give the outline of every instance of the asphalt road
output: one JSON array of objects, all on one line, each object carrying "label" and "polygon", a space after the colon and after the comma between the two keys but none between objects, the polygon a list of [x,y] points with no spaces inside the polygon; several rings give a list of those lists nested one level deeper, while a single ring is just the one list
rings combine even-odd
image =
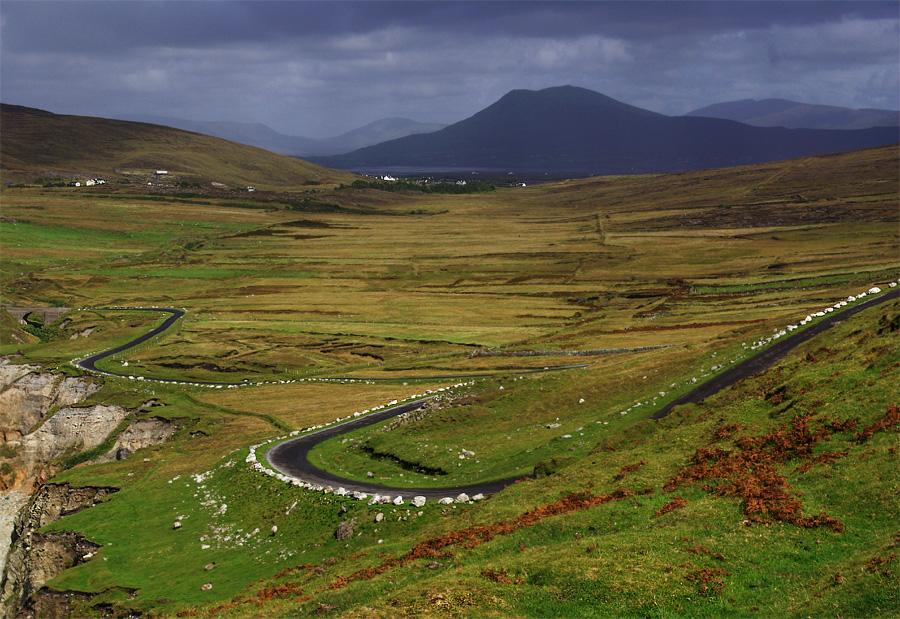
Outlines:
[{"label": "asphalt road", "polygon": [[[420,407],[425,400],[420,400],[385,410],[313,433],[280,443],[266,453],[266,459],[277,470],[305,481],[325,486],[343,487],[349,491],[356,490],[370,494],[413,496],[419,495],[431,498],[452,497],[464,492],[470,496],[480,493],[487,495],[497,492],[521,478],[512,478],[494,482],[438,489],[407,487],[390,487],[344,479],[321,470],[311,464],[307,458],[309,451],[316,445],[324,441]],[[900,289],[893,289],[888,292],[865,300],[847,309],[830,313],[820,321],[795,334],[780,339],[774,344],[698,386],[651,415],[651,419],[659,419],[665,416],[676,406],[687,403],[697,403],[745,378],[762,372],[784,356],[790,350],[861,311],[900,296]]]},{"label": "asphalt road", "polygon": [[480,493],[487,495],[498,492],[520,478],[513,478],[480,484],[436,489],[380,485],[376,483],[356,482],[333,475],[314,466],[307,459],[309,451],[319,443],[419,408],[431,397],[406,403],[358,418],[277,444],[265,454],[267,461],[275,468],[283,473],[303,480],[307,482],[324,486],[342,487],[349,491],[354,491],[391,496],[401,495],[407,497],[418,495],[431,498],[454,497],[464,492],[470,496]]},{"label": "asphalt road", "polygon": [[[390,486],[348,480],[321,470],[311,464],[307,458],[309,451],[321,442],[421,407],[429,398],[424,398],[370,414],[280,443],[269,450],[264,456],[272,466],[283,473],[314,484],[337,487],[373,494],[410,496],[419,495],[431,498],[452,497],[464,492],[470,496],[480,493],[488,496],[525,477],[513,478],[484,483],[438,489]],[[829,313],[822,320],[792,335],[784,337],[765,349],[714,377],[650,415],[650,419],[659,419],[667,415],[674,407],[688,403],[698,403],[741,380],[766,370],[795,347],[860,312],[887,301],[900,297],[900,287],[877,296],[873,296],[844,310]],[[75,363],[81,369],[106,375],[124,377],[129,376],[96,368],[98,361],[137,346],[172,327],[186,313],[179,309],[149,308],[129,309],[127,311],[150,311],[170,314],[168,318],[159,326],[126,344],[88,357]],[[492,374],[472,374],[429,378],[453,379],[458,378],[488,377]],[[532,373],[586,367],[578,365],[517,373]],[[190,381],[202,385],[239,385],[244,383],[222,383]],[[170,379],[151,379],[155,381],[172,383],[185,382]],[[349,377],[344,380],[374,380],[356,377]],[[391,380],[407,380],[402,377]]]},{"label": "asphalt road", "polygon": [[[127,378],[129,375],[103,370],[95,366],[101,360],[135,347],[164,332],[169,329],[185,314],[185,310],[162,308],[97,308],[101,311],[107,310],[124,311],[156,312],[170,315],[161,324],[152,330],[125,344],[96,354],[75,362],[76,367],[95,373],[111,376],[123,377]],[[181,382],[174,380],[162,380],[159,382]]]},{"label": "asphalt road", "polygon": [[[96,308],[97,311],[133,311],[166,313],[170,315],[161,324],[152,330],[125,344],[90,356],[75,362],[76,366],[87,371],[103,375],[127,378],[133,375],[103,370],[95,365],[99,361],[135,347],[164,332],[172,327],[186,312],[180,309],[162,308]],[[355,376],[343,377],[329,377],[325,380],[334,381],[349,380],[364,381],[450,380],[493,377],[499,373],[477,373],[475,374],[462,374],[433,376],[359,377]],[[189,383],[211,386],[244,386],[249,383],[237,382],[217,382],[143,377],[147,380],[166,383]],[[536,370],[511,371],[500,373],[502,375],[514,373],[522,375],[585,368],[588,364],[579,364],[575,365],[557,366]]]},{"label": "asphalt road", "polygon": [[797,346],[856,314],[869,308],[900,296],[900,288],[894,288],[883,294],[869,298],[844,310],[829,313],[819,321],[803,330],[780,339],[775,343],[749,358],[719,374],[650,415],[650,419],[659,419],[666,416],[674,407],[688,403],[697,403],[711,396],[741,380],[766,370]]}]

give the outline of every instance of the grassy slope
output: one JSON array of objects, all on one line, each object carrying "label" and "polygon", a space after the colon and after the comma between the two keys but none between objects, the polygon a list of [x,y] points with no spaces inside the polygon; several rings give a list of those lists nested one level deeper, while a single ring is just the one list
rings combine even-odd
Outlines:
[{"label": "grassy slope", "polygon": [[[121,509],[139,509],[156,528],[154,548],[143,544],[139,566],[125,556],[134,549],[109,547],[100,552],[105,562],[85,564],[54,581],[56,586],[92,589],[114,583],[142,587],[139,600],[156,591],[172,600],[169,612],[197,609],[200,616],[303,616],[325,604],[341,617],[574,616],[798,616],[891,617],[897,610],[896,467],[897,419],[863,441],[858,436],[898,406],[895,391],[900,340],[896,325],[900,307],[896,304],[870,311],[796,350],[781,364],[698,406],[685,407],[659,423],[646,421],[611,433],[586,456],[550,477],[518,485],[476,507],[406,509],[347,502],[348,514],[339,514],[337,500],[290,491],[243,470],[233,455],[213,468],[200,484],[178,480],[160,497],[147,491],[165,486],[156,463],[139,465],[143,491],[64,520],[65,525],[102,541],[129,539],[115,529],[134,529]],[[734,479],[736,487],[748,489],[744,499],[703,489],[703,482],[725,488],[730,480],[719,478],[667,488],[673,478],[689,469],[699,449],[718,448],[740,454],[739,439],[763,436],[778,428],[793,429],[806,414],[809,428],[764,445],[760,454],[774,454],[779,444],[798,447],[765,467],[763,463]],[[202,550],[199,535],[209,534],[209,523],[226,532],[262,530],[243,546],[219,536],[210,550]],[[343,545],[329,535],[338,521],[359,518],[358,537]],[[109,465],[106,475],[69,478],[121,484]],[[561,515],[523,514],[558,503]],[[655,513],[677,497],[687,504],[659,516]],[[784,503],[771,498],[776,495],[778,475],[786,482]],[[169,531],[174,515],[186,515],[183,531]],[[200,508],[191,494],[214,497],[212,507]],[[260,579],[242,593],[246,569]],[[183,607],[182,602],[207,598],[207,605]],[[830,429],[820,440],[803,442],[823,428]],[[614,496],[614,500],[591,505],[590,497]],[[273,522],[280,527],[277,536],[263,536]],[[264,578],[288,567],[298,568],[280,577]],[[201,596],[199,586],[211,581],[215,588]],[[833,422],[857,421],[857,425],[835,429]],[[583,500],[557,503],[571,492]],[[214,515],[222,501],[230,505],[224,515]],[[215,560],[215,571],[205,572],[201,565]],[[387,521],[374,523],[377,512],[387,513]],[[618,499],[619,488],[636,494]],[[845,395],[858,391],[855,402]]]},{"label": "grassy slope", "polygon": [[37,342],[39,338],[32,334],[25,331],[19,323],[4,309],[0,309],[0,344],[12,347],[18,346],[21,344],[33,344]]},{"label": "grassy slope", "polygon": [[255,185],[261,188],[300,187],[306,180],[326,184],[352,181],[354,175],[321,167],[304,161],[216,138],[156,125],[87,117],[59,115],[23,107],[3,104],[0,108],[0,129],[3,135],[3,154],[4,182],[20,179],[11,172],[36,176],[67,174],[85,174],[114,180],[125,171],[151,172],[161,169],[169,171],[173,177],[206,182],[216,181],[231,186]]},{"label": "grassy slope", "polygon": [[[708,545],[694,519],[678,519],[689,508],[711,509],[717,544],[746,542],[732,528],[737,501],[708,499],[695,487],[677,490],[693,506],[668,514],[676,520],[664,564],[646,580],[644,541],[610,535],[603,555],[617,560],[591,565],[572,562],[622,523],[650,522],[648,512],[669,500],[660,489],[713,430],[710,419],[656,440],[637,421],[716,366],[747,354],[744,345],[872,283],[897,277],[897,149],[881,149],[839,156],[662,177],[593,179],[475,196],[384,196],[374,192],[336,192],[323,200],[369,208],[368,213],[299,213],[281,208],[247,209],[222,200],[145,200],[121,195],[106,199],[58,190],[3,190],[4,212],[18,221],[2,228],[4,295],[19,302],[61,301],[70,306],[175,304],[191,310],[177,331],[124,358],[135,371],[177,377],[280,378],[326,373],[399,375],[481,370],[505,371],[507,376],[485,381],[422,425],[399,431],[400,440],[379,437],[377,446],[393,458],[449,468],[460,480],[530,471],[536,461],[569,456],[578,462],[554,477],[511,489],[461,516],[462,509],[389,512],[386,523],[373,524],[375,509],[353,503],[344,516],[333,501],[282,487],[243,470],[241,448],[292,428],[326,421],[436,385],[290,385],[215,393],[112,381],[93,399],[138,404],[154,395],[164,405],[147,413],[187,419],[174,441],[121,462],[71,469],[61,479],[123,487],[111,501],[58,523],[107,545],[101,557],[63,575],[53,586],[99,591],[111,586],[139,588],[134,601],[116,590],[105,594],[131,606],[169,614],[196,603],[223,604],[253,580],[267,578],[287,567],[336,559],[342,567],[292,572],[307,596],[364,617],[362,606],[378,606],[380,614],[582,615],[602,603],[582,575],[595,574],[614,614],[651,613],[650,581],[673,600],[663,614],[692,614],[685,597],[698,598],[680,564],[707,565],[679,546],[681,536]],[[572,489],[603,495],[626,483],[610,481],[622,466],[643,461],[632,487],[654,487],[654,498],[640,497],[581,511],[497,538],[496,546],[457,550],[435,570],[405,568],[325,595],[318,589],[376,560],[380,550],[399,555],[421,540],[477,523],[511,519]],[[53,365],[118,341],[143,328],[133,317],[77,312],[56,341],[22,347],[27,359]],[[589,357],[590,369],[521,380],[518,370],[573,362],[572,357],[469,357],[474,347],[587,350],[664,344],[671,348],[624,355]],[[895,369],[868,375],[857,359],[820,400],[865,390],[881,402],[862,411],[870,418],[883,413]],[[328,447],[340,466],[357,474],[378,465],[379,475],[410,478],[411,473],[387,461],[360,460],[342,445]],[[729,401],[752,435],[768,427],[748,381]],[[261,596],[286,598],[261,608],[242,603],[234,614],[292,614],[290,588]],[[345,548],[334,543],[333,528],[349,516],[358,516],[362,534]],[[761,591],[747,579],[739,604],[760,606]],[[764,545],[747,560],[756,566],[778,557],[774,546]],[[402,583],[397,609],[372,602]],[[793,613],[790,599],[774,597],[774,613]],[[92,336],[69,341],[69,333],[96,323]],[[697,613],[720,607],[728,599],[714,595]],[[179,538],[171,528],[175,515],[186,515]],[[188,482],[188,476],[214,469],[205,482]],[[870,501],[884,501],[889,491],[876,487]],[[860,578],[860,596],[879,593]],[[896,345],[883,332],[872,346]],[[462,447],[476,452],[475,459],[458,460]],[[885,526],[878,518],[866,540]],[[498,551],[509,563],[492,563]],[[264,536],[273,523],[281,534]]]}]

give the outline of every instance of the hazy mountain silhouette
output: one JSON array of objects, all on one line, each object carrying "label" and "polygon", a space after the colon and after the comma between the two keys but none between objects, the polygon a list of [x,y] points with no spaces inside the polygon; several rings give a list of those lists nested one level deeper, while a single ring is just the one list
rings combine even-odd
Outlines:
[{"label": "hazy mountain silhouette", "polygon": [[199,121],[144,114],[121,115],[120,119],[155,124],[191,131],[261,148],[277,153],[295,156],[317,155],[321,156],[345,153],[364,147],[400,137],[439,130],[447,125],[431,123],[420,123],[406,118],[387,118],[376,121],[336,137],[319,139],[281,134],[264,124],[254,123],[211,121]]},{"label": "hazy mountain silhouette", "polygon": [[514,90],[475,115],[433,133],[403,137],[338,156],[310,158],[320,164],[349,170],[368,171],[408,168],[501,170],[575,174],[650,173],[732,166],[876,146],[898,142],[897,127],[846,131],[755,127],[730,120],[692,116],[671,117],[632,106],[590,90],[565,85],[538,91]]},{"label": "hazy mountain silhouette", "polygon": [[807,104],[781,99],[767,99],[761,100],[746,99],[742,100],[719,103],[690,112],[686,115],[729,119],[760,127],[812,128],[819,129],[861,129],[882,126],[897,126],[900,122],[900,112],[880,109],[854,109],[843,107]]}]

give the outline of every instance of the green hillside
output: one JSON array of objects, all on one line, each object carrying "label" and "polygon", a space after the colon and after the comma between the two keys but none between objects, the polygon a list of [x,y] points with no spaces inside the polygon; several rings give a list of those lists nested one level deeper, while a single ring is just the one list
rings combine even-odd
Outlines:
[{"label": "green hillside", "polygon": [[4,182],[32,181],[37,178],[74,178],[97,177],[109,180],[145,180],[157,170],[166,170],[170,180],[203,183],[218,182],[228,187],[253,185],[261,189],[285,189],[301,187],[311,182],[327,185],[352,181],[356,176],[256,148],[208,136],[151,124],[87,117],[60,115],[25,107],[3,104],[0,108],[0,131],[2,135],[2,173]]},{"label": "green hillside", "polygon": [[[234,390],[107,377],[89,402],[126,405],[136,418],[178,419],[179,429],[169,441],[102,464],[68,453],[47,465],[51,483],[118,487],[106,501],[47,525],[42,531],[74,531],[101,547],[47,583],[32,606],[36,616],[289,617],[393,618],[398,617],[895,617],[898,613],[897,467],[900,355],[897,300],[866,310],[797,348],[772,368],[656,422],[652,412],[760,348],[760,341],[849,296],[896,281],[900,269],[898,148],[891,147],[741,167],[665,175],[598,177],[462,196],[347,188],[322,191],[315,198],[334,209],[300,210],[289,197],[149,195],[30,186],[0,189],[5,218],[0,233],[2,295],[8,303],[75,307],[38,342],[0,342],[0,353],[65,374],[80,374],[70,360],[118,345],[148,330],[160,318],[104,308],[163,306],[187,310],[175,329],[99,365],[152,380],[250,382]],[[420,419],[370,428],[322,443],[311,457],[333,474],[410,487],[403,505],[374,505],[294,487],[252,470],[247,461],[251,445],[459,382]],[[412,507],[413,488],[449,486],[533,473],[538,475],[479,502]],[[338,526],[356,519],[352,536],[337,540]],[[6,469],[0,482],[14,486],[17,471]],[[572,364],[586,367],[555,372],[543,370]],[[439,379],[479,373],[487,379]]]}]

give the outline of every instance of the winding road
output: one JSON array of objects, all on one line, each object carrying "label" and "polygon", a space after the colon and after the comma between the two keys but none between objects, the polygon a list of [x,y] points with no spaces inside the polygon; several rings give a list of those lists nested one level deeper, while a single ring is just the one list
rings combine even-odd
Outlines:
[{"label": "winding road", "polygon": [[[342,487],[347,490],[387,496],[406,496],[419,495],[431,498],[450,497],[463,493],[470,495],[495,493],[526,476],[464,486],[437,488],[426,488],[387,486],[345,479],[322,470],[312,465],[307,458],[309,451],[319,443],[419,408],[431,398],[426,397],[385,409],[279,443],[266,452],[265,457],[271,466],[282,473],[321,486]],[[872,296],[844,310],[832,312],[803,330],[780,339],[760,352],[717,375],[676,399],[651,415],[651,419],[664,418],[674,407],[688,403],[698,403],[741,380],[766,370],[797,346],[860,312],[890,300],[900,298],[900,288],[895,288],[876,296]],[[127,311],[151,311],[171,314],[164,322],[149,332],[121,346],[90,356],[74,363],[81,369],[101,374],[128,378],[129,376],[99,369],[95,365],[100,360],[135,347],[170,328],[185,314],[184,310],[156,308],[127,308]],[[471,374],[451,376],[371,379],[358,377],[335,378],[331,380],[409,380],[489,377],[496,374]],[[582,364],[519,373],[536,373],[586,367]],[[235,386],[247,383],[221,383],[190,381],[194,384],[214,386]],[[150,379],[158,382],[179,383],[185,382],[171,379]]]},{"label": "winding road", "polygon": [[[169,308],[93,308],[92,311],[125,311],[166,313],[170,315],[159,326],[133,340],[114,348],[72,362],[76,367],[93,373],[130,379],[134,376],[105,370],[97,367],[96,363],[104,359],[136,347],[171,328],[180,318],[186,314],[186,310]],[[475,374],[464,374],[433,376],[388,377],[330,377],[316,380],[339,381],[399,381],[422,380],[449,380],[493,377],[498,373],[477,373]],[[256,382],[217,382],[192,380],[188,381],[173,379],[140,377],[154,382],[177,384],[192,384],[210,386],[248,386],[261,384]],[[531,374],[584,368],[590,364],[578,364],[574,365],[557,366],[536,370],[526,370],[501,373]],[[266,384],[280,384],[280,380],[275,382]]]}]

